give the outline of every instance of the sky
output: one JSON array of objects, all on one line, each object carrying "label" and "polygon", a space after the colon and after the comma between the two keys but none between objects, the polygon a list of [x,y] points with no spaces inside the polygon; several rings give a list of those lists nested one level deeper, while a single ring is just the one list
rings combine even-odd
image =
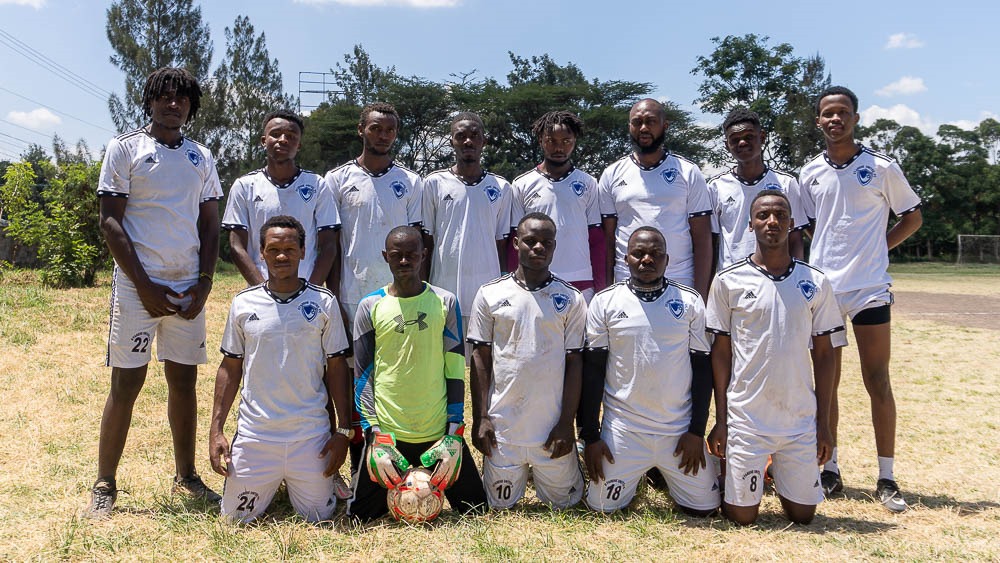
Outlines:
[{"label": "sky", "polygon": [[[994,2],[954,0],[946,3],[921,1],[813,2],[809,0],[680,2],[666,0],[622,2],[579,0],[287,0],[253,1],[213,0],[200,2],[204,20],[209,24],[215,49],[213,70],[225,53],[224,29],[239,15],[248,15],[257,32],[264,32],[271,57],[279,60],[287,93],[299,94],[299,72],[327,72],[359,43],[380,67],[394,66],[399,73],[443,82],[454,74],[475,71],[477,76],[502,78],[510,71],[509,51],[521,56],[549,54],[558,64],[576,63],[588,78],[651,82],[656,97],[670,100],[695,114],[701,123],[719,124],[722,116],[701,114],[694,102],[702,77],[690,74],[698,56],[712,53],[711,38],[752,33],[770,37],[770,44],[789,43],[797,56],[822,55],[834,83],[850,87],[860,96],[863,124],[884,116],[933,134],[940,124],[951,123],[968,128],[988,117],[1000,118],[1000,48],[994,29],[1000,18],[1000,6]],[[106,105],[108,92],[123,93],[123,74],[108,60],[112,53],[105,31],[106,13],[111,1],[0,0],[0,160],[18,156],[30,142],[50,149],[54,133],[71,144],[82,138],[97,153],[116,132]],[[79,77],[70,82],[62,78],[68,70]]]}]

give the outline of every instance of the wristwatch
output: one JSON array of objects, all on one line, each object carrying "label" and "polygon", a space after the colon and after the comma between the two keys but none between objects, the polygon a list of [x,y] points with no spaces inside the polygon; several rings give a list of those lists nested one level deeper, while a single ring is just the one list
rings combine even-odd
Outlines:
[{"label": "wristwatch", "polygon": [[349,440],[353,439],[355,430],[352,428],[348,428],[336,427],[336,433],[346,436]]}]

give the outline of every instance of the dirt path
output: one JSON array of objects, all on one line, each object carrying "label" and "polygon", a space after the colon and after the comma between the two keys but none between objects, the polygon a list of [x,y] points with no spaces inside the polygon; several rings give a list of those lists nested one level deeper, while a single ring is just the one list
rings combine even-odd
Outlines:
[{"label": "dirt path", "polygon": [[959,326],[1000,330],[1000,298],[995,297],[899,291],[894,293],[895,301],[892,314],[905,318],[919,319]]}]

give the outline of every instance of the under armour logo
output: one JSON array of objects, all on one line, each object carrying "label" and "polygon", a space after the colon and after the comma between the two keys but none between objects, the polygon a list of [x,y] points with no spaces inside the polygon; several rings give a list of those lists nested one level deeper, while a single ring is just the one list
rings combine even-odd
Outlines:
[{"label": "under armour logo", "polygon": [[418,312],[417,318],[413,320],[405,320],[401,314],[396,316],[393,320],[396,324],[394,331],[401,334],[404,333],[405,326],[412,325],[417,325],[419,331],[425,330],[430,326],[423,320],[426,318],[427,314],[423,312]]},{"label": "under armour logo", "polygon": [[744,294],[743,298],[746,299],[756,299],[757,297],[753,291],[749,290]]},{"label": "under armour logo", "polygon": [[626,312],[623,311],[614,317],[614,319],[625,319],[629,318]]},{"label": "under armour logo", "polygon": [[247,322],[256,321],[260,320],[259,319],[255,312],[252,312],[250,316],[247,318]]}]

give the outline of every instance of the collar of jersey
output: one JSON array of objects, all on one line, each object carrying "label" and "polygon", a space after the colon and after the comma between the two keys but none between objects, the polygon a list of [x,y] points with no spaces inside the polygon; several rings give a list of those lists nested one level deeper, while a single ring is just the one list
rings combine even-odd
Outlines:
[{"label": "collar of jersey", "polygon": [[836,164],[830,160],[827,152],[825,151],[823,152],[823,156],[827,163],[832,167],[839,170],[844,169],[850,166],[861,154],[865,152],[866,147],[862,145],[859,145],[859,149],[848,161],[841,165]]},{"label": "collar of jersey", "polygon": [[155,138],[150,132],[145,129],[141,129],[145,134],[157,144],[164,147],[168,149],[175,150],[179,148],[183,145],[186,138],[182,135],[178,141],[175,145],[164,143]]},{"label": "collar of jersey", "polygon": [[795,267],[795,259],[793,258],[785,272],[777,276],[769,273],[766,269],[752,261],[751,256],[747,256],[746,262],[765,276],[774,281],[782,281],[791,275]]},{"label": "collar of jersey", "polygon": [[569,177],[575,170],[575,166],[571,165],[567,172],[563,175],[561,177],[555,178],[547,174],[541,170],[540,165],[536,166],[536,171],[542,176],[552,183],[557,183],[562,181]]},{"label": "collar of jersey", "polygon": [[544,282],[536,288],[532,289],[528,288],[527,285],[517,278],[513,272],[509,274],[511,278],[517,285],[526,290],[530,292],[534,292],[543,289],[552,283],[555,278],[550,271],[549,276],[545,282]]},{"label": "collar of jersey", "polygon": [[768,173],[771,169],[769,167],[765,166],[763,173],[759,175],[756,179],[749,181],[746,180],[737,174],[737,168],[735,167],[731,170],[731,174],[742,184],[746,186],[754,186],[758,184]]},{"label": "collar of jersey", "polygon": [[650,291],[644,290],[637,288],[633,285],[630,277],[625,281],[628,288],[636,297],[645,302],[653,302],[660,298],[665,292],[669,283],[669,282],[664,276],[663,281],[663,285],[658,289]]},{"label": "collar of jersey", "polygon": [[634,150],[629,156],[630,160],[643,171],[650,171],[654,170],[663,164],[664,161],[671,155],[670,151],[665,150],[662,158],[654,165],[650,167],[647,167],[641,164],[636,157]]},{"label": "collar of jersey", "polygon": [[261,286],[266,293],[276,302],[280,304],[287,304],[293,301],[305,291],[308,285],[308,284],[303,278],[299,278],[302,283],[299,289],[286,299],[283,299],[268,289],[266,280]]},{"label": "collar of jersey", "polygon": [[292,185],[297,179],[303,171],[301,168],[298,168],[296,172],[293,176],[289,181],[285,183],[280,185],[273,180],[268,173],[266,166],[261,169],[262,174],[278,189],[284,189]]},{"label": "collar of jersey", "polygon": [[451,168],[448,168],[448,172],[465,185],[471,187],[477,186],[488,176],[489,172],[485,168],[483,169],[480,177],[474,182],[469,182],[465,180],[460,176],[454,172]]},{"label": "collar of jersey", "polygon": [[390,165],[382,172],[377,174],[372,172],[360,163],[356,157],[353,161],[354,164],[364,172],[371,177],[376,178],[383,176],[389,172],[396,165],[394,161],[390,162]]}]

